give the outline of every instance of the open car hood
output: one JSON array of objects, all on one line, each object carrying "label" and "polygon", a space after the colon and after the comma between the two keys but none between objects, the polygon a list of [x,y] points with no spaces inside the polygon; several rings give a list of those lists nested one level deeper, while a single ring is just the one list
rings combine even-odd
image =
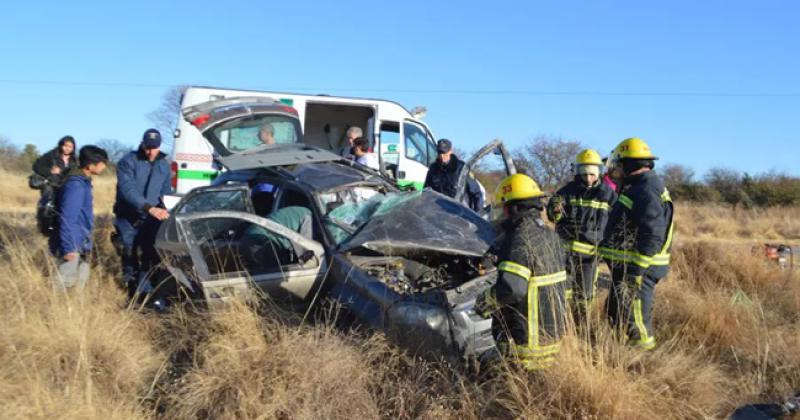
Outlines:
[{"label": "open car hood", "polygon": [[390,200],[386,200],[372,215],[356,234],[343,244],[342,250],[346,252],[361,247],[387,255],[401,255],[406,256],[432,251],[448,254],[480,257],[486,254],[495,239],[495,231],[491,224],[472,211],[448,197],[429,190],[424,191],[399,193]]}]

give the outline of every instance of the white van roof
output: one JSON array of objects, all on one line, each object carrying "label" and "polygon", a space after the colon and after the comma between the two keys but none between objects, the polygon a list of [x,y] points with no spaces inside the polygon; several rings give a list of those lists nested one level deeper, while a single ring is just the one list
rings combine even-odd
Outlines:
[{"label": "white van roof", "polygon": [[[205,86],[189,86],[183,96],[189,95],[191,91],[196,90],[198,94],[203,94],[207,95],[216,92],[224,92],[227,94],[233,94],[242,96],[251,95],[254,93],[266,95],[289,96],[301,97],[315,101],[322,102],[337,102],[346,101],[349,103],[361,103],[366,104],[379,102],[394,105],[400,108],[410,115],[410,111],[398,102],[390,100],[359,97],[341,96],[337,96],[325,94],[309,94],[286,92],[263,90],[239,89]],[[208,96],[203,98],[202,102],[208,101]]]}]

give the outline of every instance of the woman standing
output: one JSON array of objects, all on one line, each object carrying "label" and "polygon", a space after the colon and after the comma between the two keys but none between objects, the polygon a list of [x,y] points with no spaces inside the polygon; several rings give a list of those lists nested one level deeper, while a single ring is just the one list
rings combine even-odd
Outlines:
[{"label": "woman standing", "polygon": [[37,159],[33,165],[34,174],[29,181],[31,188],[41,189],[41,196],[37,206],[37,225],[40,232],[46,236],[50,236],[56,228],[57,220],[57,213],[55,207],[55,192],[61,185],[67,177],[70,171],[77,167],[75,139],[68,135],[60,139],[57,146]]},{"label": "woman standing", "polygon": [[[58,187],[65,178],[68,171],[77,166],[76,153],[75,154],[76,146],[73,136],[66,135],[60,139],[57,146],[37,159],[33,165],[33,172],[48,180],[49,187],[54,188]],[[43,188],[43,194],[45,194],[47,188]]]}]

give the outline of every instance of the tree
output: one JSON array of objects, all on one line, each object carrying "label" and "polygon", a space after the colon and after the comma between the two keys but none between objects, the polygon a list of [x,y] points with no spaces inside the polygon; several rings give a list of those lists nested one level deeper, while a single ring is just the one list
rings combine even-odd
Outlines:
[{"label": "tree", "polygon": [[162,134],[162,138],[166,141],[167,145],[171,145],[173,140],[173,133],[177,126],[178,118],[180,118],[181,102],[182,97],[188,86],[181,85],[175,86],[167,90],[162,96],[160,106],[146,115],[147,117]]},{"label": "tree", "polygon": [[664,179],[666,185],[669,188],[676,186],[692,184],[695,174],[694,170],[685,165],[675,164],[667,164],[659,171]]},{"label": "tree", "polygon": [[32,144],[26,144],[23,149],[22,153],[20,157],[24,162],[25,166],[32,166],[35,161],[37,160],[40,155],[36,146]]},{"label": "tree", "polygon": [[543,189],[552,190],[572,179],[572,167],[575,157],[583,148],[580,142],[576,140],[568,140],[557,137],[538,136],[530,143],[516,150],[512,153],[515,164],[520,173],[525,173],[533,177]]},{"label": "tree", "polygon": [[109,139],[105,138],[101,139],[97,142],[97,146],[103,148],[108,153],[109,161],[112,165],[116,165],[116,161],[117,162],[128,152],[133,149],[132,147],[123,143],[116,139]]},{"label": "tree", "polygon": [[747,207],[752,205],[752,201],[743,187],[744,179],[739,173],[733,170],[724,168],[712,168],[706,173],[705,178],[706,184],[713,189],[718,191],[723,201],[736,206],[741,204]]},{"label": "tree", "polygon": [[7,137],[0,135],[0,168],[11,171],[21,170],[23,166],[19,158],[20,153],[18,149]]}]

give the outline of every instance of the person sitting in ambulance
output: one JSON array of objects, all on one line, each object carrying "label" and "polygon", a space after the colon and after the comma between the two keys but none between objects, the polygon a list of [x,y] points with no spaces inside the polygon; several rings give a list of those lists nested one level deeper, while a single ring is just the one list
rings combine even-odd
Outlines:
[{"label": "person sitting in ambulance", "polygon": [[261,126],[258,136],[260,141],[264,144],[272,145],[276,143],[274,136],[274,128],[272,124],[267,123]]},{"label": "person sitting in ambulance", "polygon": [[379,163],[375,155],[369,153],[369,145],[367,139],[360,137],[353,141],[353,145],[352,149],[355,162],[373,169],[378,170],[379,168]]}]

